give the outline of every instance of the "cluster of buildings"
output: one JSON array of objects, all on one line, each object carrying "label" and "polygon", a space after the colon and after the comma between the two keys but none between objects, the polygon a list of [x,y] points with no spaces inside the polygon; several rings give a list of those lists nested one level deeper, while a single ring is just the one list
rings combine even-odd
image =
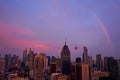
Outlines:
[{"label": "cluster of buildings", "polygon": [[25,49],[23,52],[23,56],[22,60],[17,56],[15,55],[11,56],[10,54],[6,54],[4,58],[0,58],[0,80],[120,80],[120,59],[116,59],[113,57],[105,57],[103,58],[101,54],[97,54],[96,56],[96,60],[93,60],[92,56],[89,56],[87,47],[83,47],[83,51],[82,58],[78,56],[75,61],[72,61],[71,58],[71,54],[68,46],[65,41],[65,44],[62,49],[61,54],[61,56],[56,58],[55,56],[49,57],[51,56],[48,56],[44,53],[39,53],[41,54],[33,53],[35,52],[30,49],[29,50]]}]

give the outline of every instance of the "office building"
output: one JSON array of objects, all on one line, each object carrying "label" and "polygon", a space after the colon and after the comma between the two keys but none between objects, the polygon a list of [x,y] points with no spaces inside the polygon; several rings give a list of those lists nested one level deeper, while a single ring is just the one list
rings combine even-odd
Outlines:
[{"label": "office building", "polygon": [[71,58],[70,54],[71,56],[70,51],[67,45],[66,46],[66,42],[65,41],[65,45],[64,45],[62,50],[61,53],[61,69],[63,74],[70,74],[71,72],[71,61],[70,58]]},{"label": "office building", "polygon": [[83,56],[82,54],[83,58],[82,56],[83,60],[83,63],[88,64],[88,52],[87,47],[84,46],[83,49]]},{"label": "office building", "polygon": [[40,54],[36,56],[35,55],[34,66],[34,79],[37,80],[45,80],[44,77],[44,71],[45,65],[44,67],[45,62],[44,64],[44,59],[45,55],[44,54]]},{"label": "office building", "polygon": [[97,69],[103,71],[103,63],[101,54],[97,54],[96,57],[96,61]]},{"label": "office building", "polygon": [[79,57],[76,58],[76,63],[81,63],[81,58]]},{"label": "office building", "polygon": [[112,79],[119,80],[119,76],[118,63],[116,59],[113,58],[115,57],[104,57],[104,70],[108,72],[109,72],[109,74]]},{"label": "office building", "polygon": [[93,70],[93,63],[92,56],[88,56],[88,63],[90,67],[90,71],[92,72]]},{"label": "office building", "polygon": [[25,48],[25,50],[23,52],[23,62],[26,63],[27,59],[27,48]]},{"label": "office building", "polygon": [[56,62],[51,62],[51,73],[56,73]]},{"label": "office building", "polygon": [[5,62],[4,58],[0,58],[0,73],[4,73],[5,71]]}]

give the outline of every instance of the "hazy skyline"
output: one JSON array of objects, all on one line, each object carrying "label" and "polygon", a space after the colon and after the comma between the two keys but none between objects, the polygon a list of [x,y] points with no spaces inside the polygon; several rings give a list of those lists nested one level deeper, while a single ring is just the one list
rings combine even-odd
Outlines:
[{"label": "hazy skyline", "polygon": [[[4,0],[0,0],[0,51],[2,54],[5,50],[10,49],[11,53],[16,53],[20,54],[24,48],[31,48],[36,51],[44,52],[49,55],[57,55],[55,56],[59,56],[65,41],[65,36],[67,39],[67,43],[70,49],[72,56],[75,54],[77,57],[77,55],[81,55],[83,52],[82,46],[87,46],[89,53],[89,54],[94,56],[99,53],[100,53],[104,56],[109,56],[120,57],[120,35],[119,37],[120,31],[120,0],[89,0],[83,0],[85,1],[79,0],[33,0]],[[76,44],[78,47],[78,51],[73,50]],[[15,52],[11,52],[15,50],[19,50]]]}]

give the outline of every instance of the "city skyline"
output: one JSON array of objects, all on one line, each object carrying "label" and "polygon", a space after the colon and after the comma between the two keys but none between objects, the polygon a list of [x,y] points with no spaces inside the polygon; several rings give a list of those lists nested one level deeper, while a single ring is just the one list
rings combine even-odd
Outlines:
[{"label": "city skyline", "polygon": [[[72,58],[74,58],[74,53],[77,57],[79,55],[81,56],[83,52],[82,47],[85,46],[88,48],[88,54],[89,54],[95,57],[97,53],[98,54],[102,54],[104,56],[113,56],[117,58],[119,58],[120,57],[119,53],[120,41],[119,43],[120,38],[119,33],[120,33],[119,24],[120,16],[120,12],[119,7],[120,1],[103,1],[105,0],[97,1],[88,1],[90,0],[82,1],[74,1],[70,0],[62,1],[64,0],[57,1],[51,0],[53,1],[34,1],[17,0],[9,1],[1,0],[0,3],[0,53],[8,52],[22,56],[22,53],[23,49],[27,48],[31,48],[35,51],[39,52],[43,52],[47,54],[47,55],[51,55],[60,56],[60,52],[62,48],[65,41],[65,36],[67,39],[67,45],[69,46],[71,53]],[[77,45],[77,51],[73,48]]]},{"label": "city skyline", "polygon": [[[33,51],[31,49],[27,50],[27,49],[24,50],[22,55],[23,55],[22,59],[20,60],[19,56],[15,55],[7,54],[3,57],[5,58],[0,58],[0,65],[2,65],[0,68],[0,79],[7,79],[5,80],[11,79],[18,80],[16,79],[29,80],[54,80],[54,78],[58,80],[61,80],[57,78],[59,78],[67,80],[119,80],[120,76],[119,68],[120,63],[120,59],[116,59],[113,57],[111,57],[107,56],[102,58],[102,56],[101,54],[97,54],[96,56],[96,60],[93,59],[92,56],[89,56],[87,47],[83,47],[83,55],[84,56],[80,57],[77,56],[75,61],[72,61],[70,57],[71,57],[71,53],[68,46],[65,41],[65,45],[64,43],[61,53],[61,56],[57,58],[58,57],[52,56],[53,57],[48,56],[44,53],[37,54]],[[60,76],[61,74],[61,77],[57,77]],[[66,79],[67,78],[69,79]]]}]

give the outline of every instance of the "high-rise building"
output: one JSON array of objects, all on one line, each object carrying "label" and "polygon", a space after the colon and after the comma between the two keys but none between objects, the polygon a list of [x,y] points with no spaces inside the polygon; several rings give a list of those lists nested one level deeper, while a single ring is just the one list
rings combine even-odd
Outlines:
[{"label": "high-rise building", "polygon": [[[103,80],[99,78],[105,77],[108,78],[109,76],[109,72],[105,72],[101,71],[103,72],[99,71],[95,71],[91,73],[91,80]],[[105,80],[109,80],[107,79],[102,79]],[[111,78],[110,80],[112,80]]]},{"label": "high-rise building", "polygon": [[61,59],[60,58],[56,58],[56,70],[59,74],[61,71]]},{"label": "high-rise building", "polygon": [[25,50],[23,52],[23,61],[26,65],[27,57],[27,48],[25,48]]},{"label": "high-rise building", "polygon": [[56,73],[56,62],[51,62],[51,73]]},{"label": "high-rise building", "polygon": [[104,57],[104,70],[110,73],[110,77],[116,80],[119,80],[119,75],[118,64],[116,59],[113,58],[115,57]]},{"label": "high-rise building", "polygon": [[33,70],[34,60],[34,56],[35,58],[34,52],[30,50],[29,55],[30,60],[29,61],[29,69],[32,70]]},{"label": "high-rise building", "polygon": [[50,66],[50,62],[51,62],[50,56],[47,56],[48,60],[48,66]]},{"label": "high-rise building", "polygon": [[5,62],[4,58],[0,58],[0,73],[4,73],[5,69]]},{"label": "high-rise building", "polygon": [[96,63],[98,70],[104,71],[103,70],[103,63],[101,54],[97,54],[96,57]]},{"label": "high-rise building", "polygon": [[[9,69],[12,65],[12,60],[11,62],[12,58],[11,54],[8,54],[8,67]],[[13,54],[13,56],[14,56],[14,55]]]},{"label": "high-rise building", "polygon": [[83,49],[83,63],[88,64],[88,52],[87,47],[84,46]]},{"label": "high-rise building", "polygon": [[79,57],[76,58],[76,63],[81,63],[81,58]]},{"label": "high-rise building", "polygon": [[77,80],[77,76],[78,76],[76,72],[76,63],[72,62],[74,63],[71,63],[71,80]]},{"label": "high-rise building", "polygon": [[19,56],[13,55],[11,58],[12,63],[12,67],[15,67],[16,65],[17,57]]},{"label": "high-rise building", "polygon": [[88,56],[88,63],[90,67],[90,71],[93,71],[93,63],[92,56]]},{"label": "high-rise building", "polygon": [[85,64],[77,63],[72,63],[72,67],[71,70],[72,68],[71,72],[72,70],[71,75],[71,80],[91,80],[90,75],[90,69],[89,64]]},{"label": "high-rise building", "polygon": [[118,69],[119,73],[119,80],[120,80],[120,59],[118,59],[118,67],[119,71]]},{"label": "high-rise building", "polygon": [[15,67],[17,67],[17,68],[21,66],[21,61],[19,57],[17,56]]},{"label": "high-rise building", "polygon": [[70,51],[67,45],[66,46],[66,42],[65,41],[65,45],[64,45],[62,50],[61,53],[61,61],[62,65],[61,63],[61,69],[63,74],[70,74],[71,72],[71,63],[70,56],[71,58],[70,53]]},{"label": "high-rise building", "polygon": [[9,70],[8,69],[8,54],[6,54],[5,57],[5,71]]},{"label": "high-rise building", "polygon": [[[89,64],[83,64],[79,65],[78,63],[76,70],[76,71],[80,71],[81,77],[80,75],[81,79],[81,80],[91,80],[90,77],[90,69]],[[76,79],[79,80],[80,80],[80,79]],[[78,76],[77,78],[79,78]]]},{"label": "high-rise building", "polygon": [[52,62],[56,62],[56,57],[54,56],[52,56],[51,59]]},{"label": "high-rise building", "polygon": [[44,64],[44,59],[45,55],[44,54],[40,54],[36,56],[35,55],[34,66],[34,79],[37,80],[45,80],[44,75],[44,71],[45,65],[44,67],[45,62]]}]

